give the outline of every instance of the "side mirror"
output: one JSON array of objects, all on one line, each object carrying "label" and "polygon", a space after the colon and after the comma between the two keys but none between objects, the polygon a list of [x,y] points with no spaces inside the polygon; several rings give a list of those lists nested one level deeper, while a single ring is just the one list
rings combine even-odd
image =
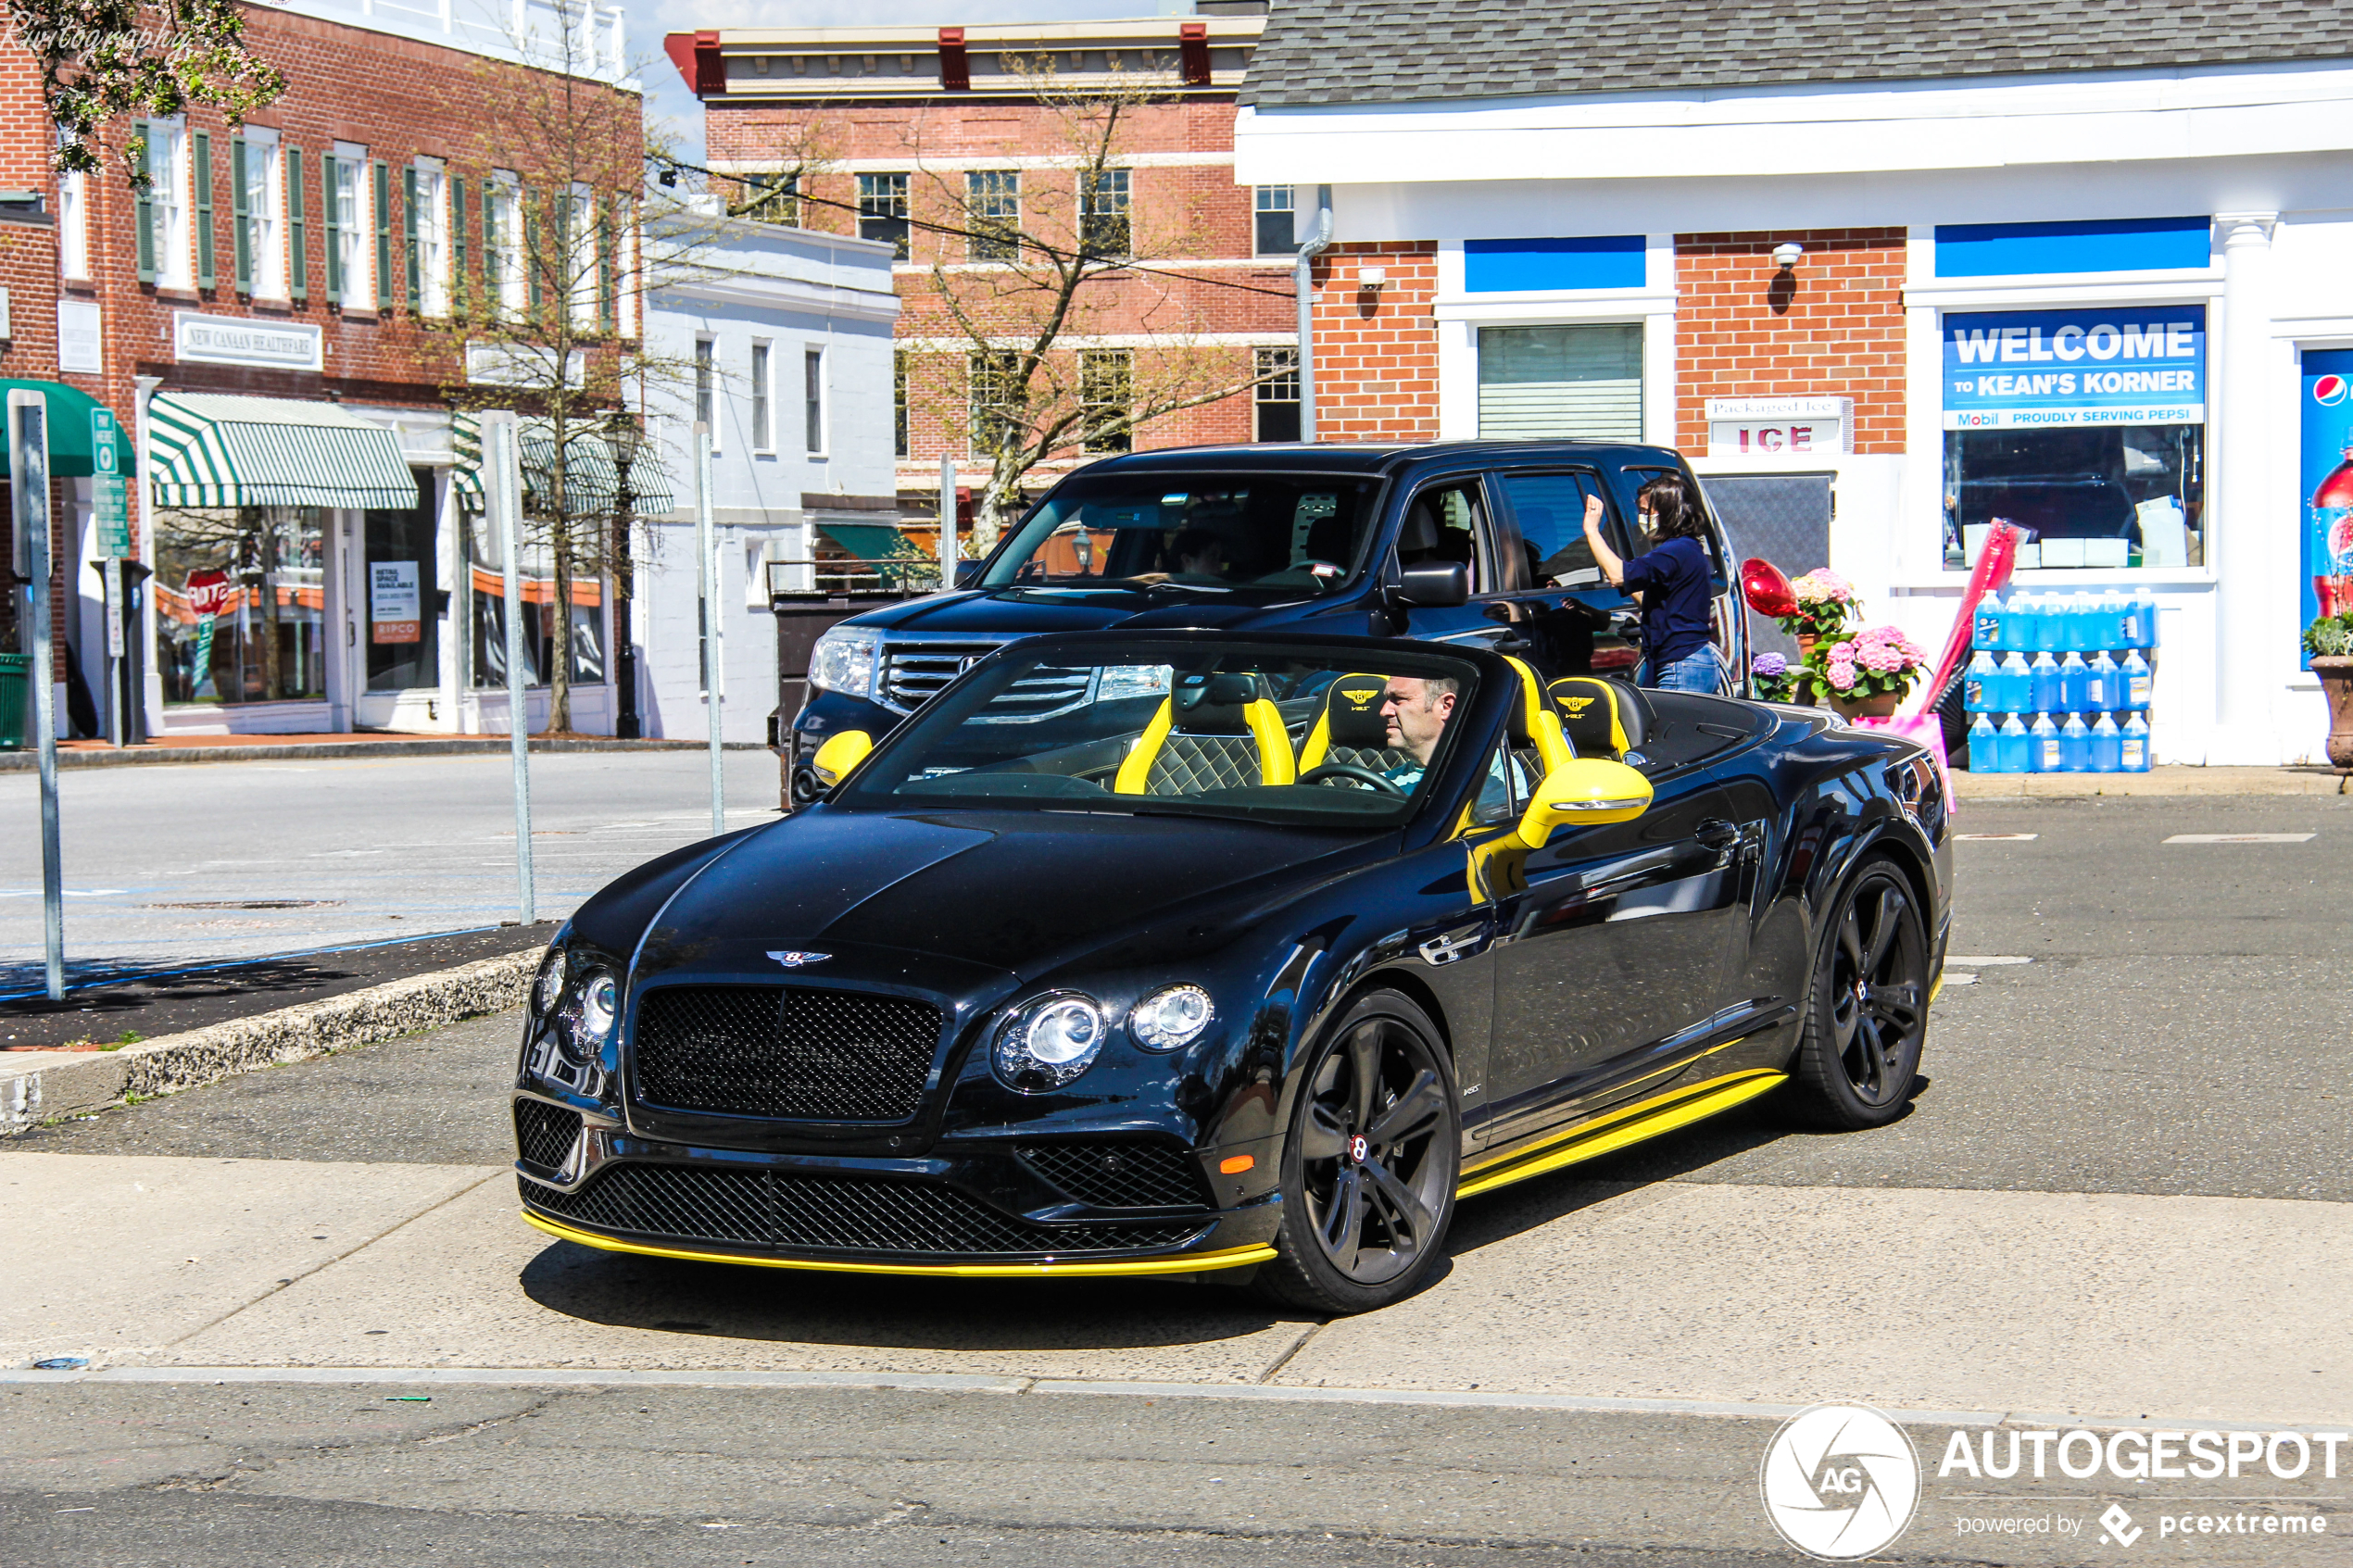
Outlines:
[{"label": "side mirror", "polygon": [[983,561],[960,559],[954,563],[953,586],[960,590],[976,586],[984,565]]},{"label": "side mirror", "polygon": [[1408,605],[1425,608],[1451,608],[1465,605],[1470,596],[1469,567],[1458,561],[1422,562],[1403,569],[1395,596]]},{"label": "side mirror", "polygon": [[1563,764],[1546,774],[1522,817],[1517,834],[1529,848],[1541,848],[1555,829],[1565,825],[1588,825],[1624,822],[1642,815],[1653,800],[1653,787],[1644,774],[1622,763],[1598,759],[1578,759]]},{"label": "side mirror", "polygon": [[852,730],[837,734],[822,745],[812,759],[811,767],[821,787],[829,790],[859,764],[874,747],[872,738],[865,731]]}]

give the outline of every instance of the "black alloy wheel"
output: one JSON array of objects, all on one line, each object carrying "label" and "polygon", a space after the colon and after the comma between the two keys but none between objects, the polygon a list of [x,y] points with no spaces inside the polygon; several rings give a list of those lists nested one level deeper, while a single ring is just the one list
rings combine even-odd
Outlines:
[{"label": "black alloy wheel", "polygon": [[1883,1126],[1904,1114],[1912,1096],[1927,1023],[1929,983],[1926,925],[1911,884],[1893,863],[1881,859],[1868,863],[1833,906],[1813,972],[1806,1023],[1793,1069],[1792,1106],[1809,1124],[1842,1130]]},{"label": "black alloy wheel", "polygon": [[1461,1115],[1456,1085],[1435,1027],[1415,1003],[1393,992],[1376,991],[1360,999],[1326,1031],[1302,1065],[1282,1163],[1282,1219],[1277,1261],[1262,1268],[1260,1286],[1285,1304],[1320,1312],[1345,1313],[1373,1310],[1401,1299],[1419,1287],[1439,1264],[1453,1209],[1460,1163]]}]

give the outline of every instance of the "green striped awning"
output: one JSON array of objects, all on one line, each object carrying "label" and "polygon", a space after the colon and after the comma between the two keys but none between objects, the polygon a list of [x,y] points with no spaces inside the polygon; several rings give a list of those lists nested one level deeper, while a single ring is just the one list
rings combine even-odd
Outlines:
[{"label": "green striped awning", "polygon": [[[564,465],[568,513],[576,516],[612,510],[619,499],[620,465],[605,434],[585,423],[574,423],[566,433]],[[527,506],[546,511],[554,494],[557,444],[551,422],[542,418],[521,420],[521,455]],[[482,479],[483,448],[478,414],[459,413],[452,420],[453,475],[462,507],[477,512],[486,508]],[[662,514],[675,509],[675,501],[651,440],[641,440],[629,470],[632,509],[636,514]]]},{"label": "green striped awning", "polygon": [[408,509],[419,505],[419,487],[393,432],[327,404],[233,395],[157,394],[149,401],[149,470],[155,503],[174,508],[270,506]]}]

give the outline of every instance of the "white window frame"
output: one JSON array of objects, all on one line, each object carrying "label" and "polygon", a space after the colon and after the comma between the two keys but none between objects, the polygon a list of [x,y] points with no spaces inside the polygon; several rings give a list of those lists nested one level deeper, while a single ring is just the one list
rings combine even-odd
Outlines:
[{"label": "white window frame", "polygon": [[749,346],[750,446],[755,455],[773,456],[775,452],[774,431],[775,396],[774,345],[766,338],[754,338]]},{"label": "white window frame", "polygon": [[527,305],[527,282],[523,262],[523,212],[519,177],[511,170],[493,169],[487,185],[494,215],[493,225],[496,240],[486,257],[492,307],[502,320],[521,317]]},{"label": "white window frame", "polygon": [[[337,141],[331,151],[335,162],[333,188],[324,194],[326,202],[333,203],[342,293],[333,302],[346,312],[375,313],[378,299],[374,271],[375,215],[372,199],[368,148]],[[347,210],[343,204],[346,191],[351,199]]]},{"label": "white window frame", "polygon": [[60,173],[58,180],[60,274],[64,279],[87,282],[91,277],[90,221],[87,176],[81,171]]},{"label": "white window frame", "polygon": [[147,134],[153,221],[155,226],[155,282],[158,288],[192,290],[195,287],[192,174],[187,130],[182,118],[148,121]]},{"label": "white window frame", "polygon": [[[1299,247],[1296,232],[1297,218],[1297,187],[1291,184],[1252,186],[1252,255],[1260,257],[1295,256]],[[1286,248],[1272,250],[1263,248],[1259,244],[1258,227],[1260,216],[1281,212],[1289,220],[1292,232]],[[1269,205],[1274,193],[1281,193],[1280,206]]]},{"label": "white window frame", "polygon": [[829,380],[829,351],[824,344],[805,344],[802,358],[802,433],[806,456],[814,460],[829,457],[831,405]]},{"label": "white window frame", "polygon": [[283,165],[280,135],[276,130],[248,125],[245,130],[246,189],[245,194],[249,236],[251,297],[282,302],[288,298],[286,240],[283,192]]},{"label": "white window frame", "polygon": [[448,183],[443,159],[420,155],[413,161],[418,190],[419,224],[417,237],[420,281],[420,308],[429,318],[446,318],[451,307],[451,227],[448,205]]},{"label": "white window frame", "polygon": [[[716,336],[710,333],[698,334],[693,348],[695,383],[689,403],[689,435],[693,423],[698,420],[707,423],[715,455],[723,449],[725,408],[724,382]],[[708,388],[708,411],[701,407],[706,383]]]}]

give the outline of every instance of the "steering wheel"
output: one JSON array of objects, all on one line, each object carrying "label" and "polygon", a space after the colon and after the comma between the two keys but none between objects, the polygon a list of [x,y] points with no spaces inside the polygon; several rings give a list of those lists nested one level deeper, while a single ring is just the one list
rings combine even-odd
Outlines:
[{"label": "steering wheel", "polygon": [[1342,779],[1370,786],[1378,791],[1395,797],[1404,797],[1408,792],[1397,783],[1369,769],[1355,764],[1340,763],[1325,763],[1299,775],[1297,782],[1303,784],[1321,782],[1327,779]]}]

